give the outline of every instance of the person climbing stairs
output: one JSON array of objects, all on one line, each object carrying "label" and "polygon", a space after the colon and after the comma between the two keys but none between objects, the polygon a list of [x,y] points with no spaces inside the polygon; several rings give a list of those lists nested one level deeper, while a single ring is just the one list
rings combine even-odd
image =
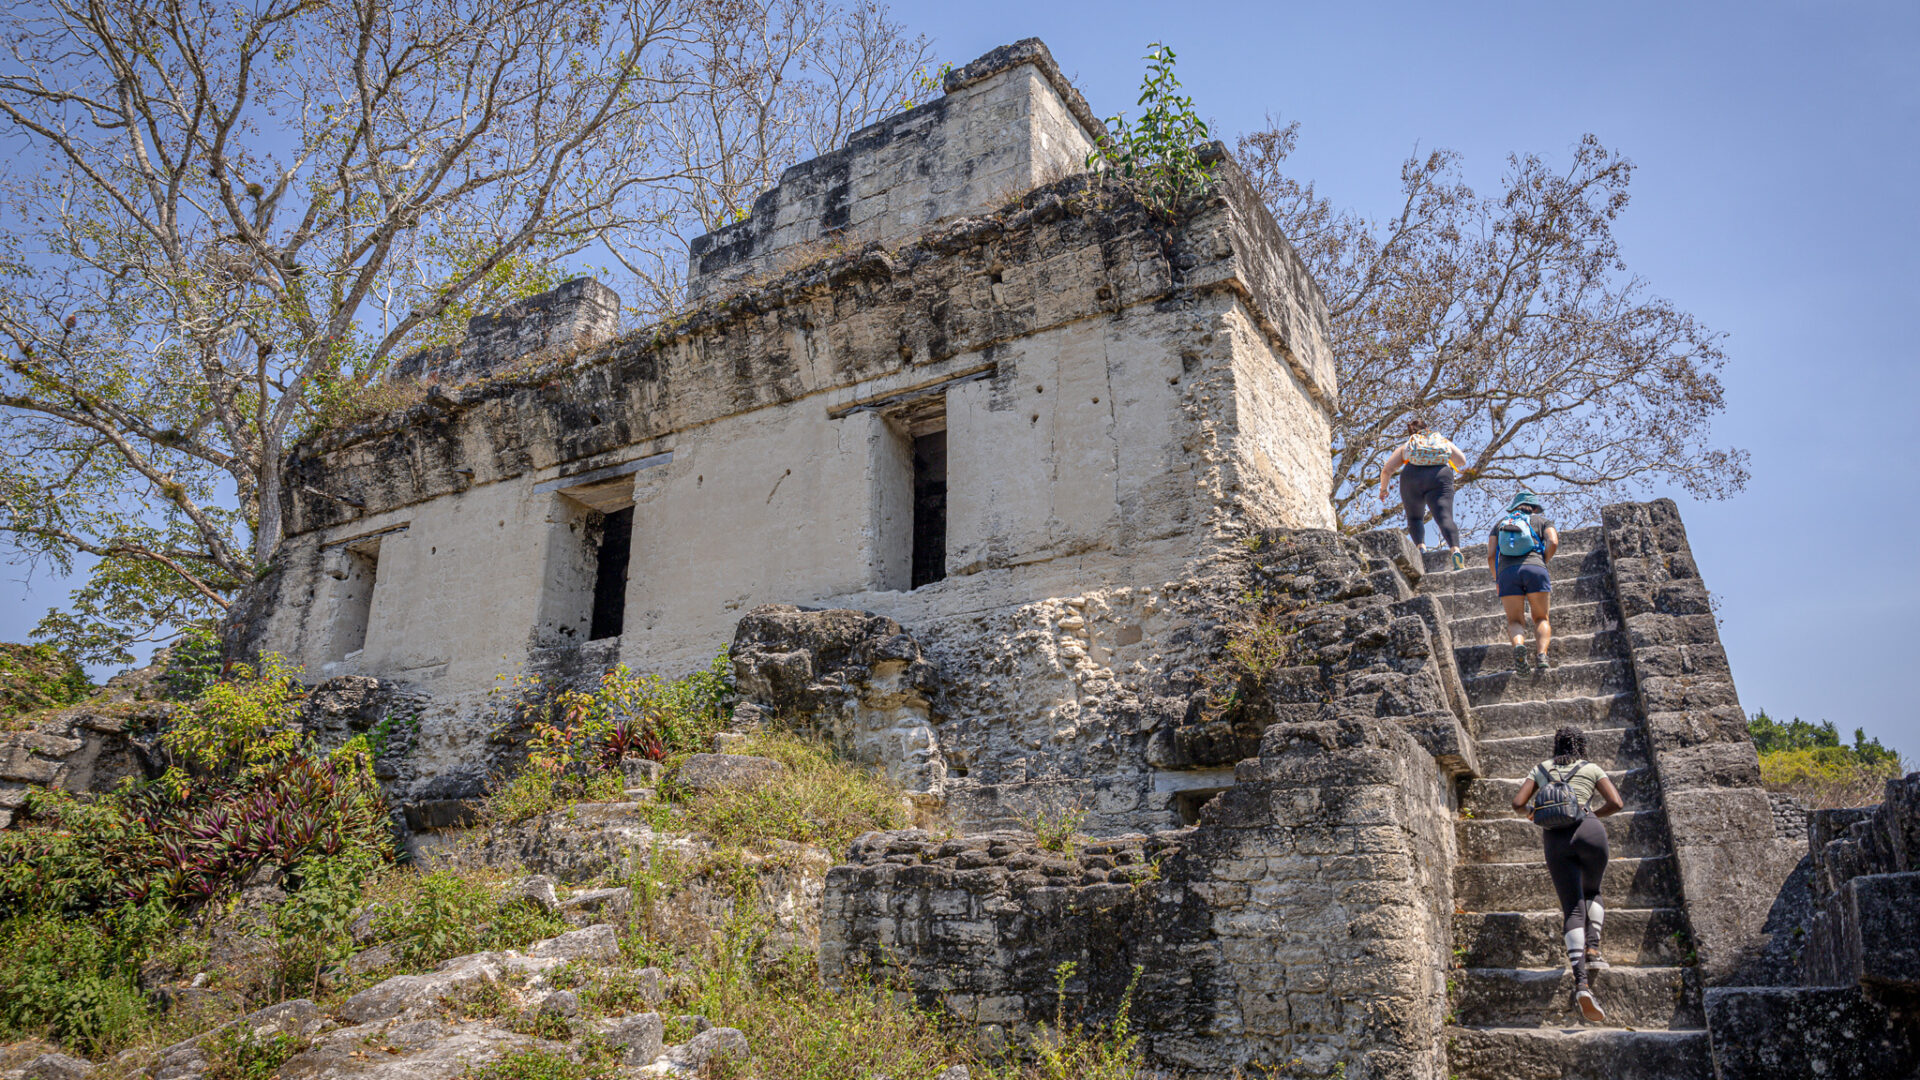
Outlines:
[{"label": "person climbing stairs", "polygon": [[[1454,570],[1446,552],[1427,553],[1419,592],[1438,598],[1447,615],[1457,667],[1476,722],[1473,732],[1480,776],[1462,782],[1456,813],[1454,967],[1450,972],[1449,1069],[1462,1080],[1558,1075],[1566,1080],[1628,1080],[1634,1076],[1686,1080],[1713,1076],[1698,981],[1690,961],[1677,869],[1652,769],[1600,529],[1564,531],[1554,563],[1553,668],[1516,673],[1503,614],[1481,550],[1468,552],[1468,569]],[[1561,911],[1542,857],[1540,830],[1508,805],[1534,766],[1552,755],[1553,732],[1566,724],[1585,730],[1589,758],[1611,776],[1627,808],[1603,820],[1612,854],[1603,882],[1605,968],[1590,975],[1608,1015],[1607,1027],[1586,1024],[1573,1009]]]}]

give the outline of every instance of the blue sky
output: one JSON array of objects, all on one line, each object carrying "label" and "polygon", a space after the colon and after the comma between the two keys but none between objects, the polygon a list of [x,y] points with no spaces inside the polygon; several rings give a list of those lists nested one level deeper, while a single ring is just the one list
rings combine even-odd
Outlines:
[{"label": "blue sky", "polygon": [[[1399,162],[1417,147],[1460,150],[1475,186],[1493,187],[1511,150],[1561,157],[1587,131],[1637,162],[1632,204],[1617,231],[1628,265],[1659,293],[1726,334],[1728,408],[1715,437],[1752,450],[1754,478],[1745,493],[1726,503],[1680,502],[1704,576],[1721,601],[1722,630],[1746,708],[1858,727],[1920,760],[1920,710],[1911,689],[1920,583],[1911,552],[1920,536],[1920,367],[1910,326],[1920,295],[1920,224],[1915,178],[1920,176],[1920,3],[1538,4],[1019,3],[895,3],[894,14],[933,39],[939,58],[961,64],[1002,43],[1039,35],[1102,116],[1132,106],[1146,44],[1162,39],[1179,51],[1178,72],[1201,112],[1227,140],[1274,117],[1303,123],[1295,169],[1341,203],[1377,215],[1392,207]],[[43,581],[29,594],[12,567],[0,587],[0,640],[18,640],[63,590]]]}]

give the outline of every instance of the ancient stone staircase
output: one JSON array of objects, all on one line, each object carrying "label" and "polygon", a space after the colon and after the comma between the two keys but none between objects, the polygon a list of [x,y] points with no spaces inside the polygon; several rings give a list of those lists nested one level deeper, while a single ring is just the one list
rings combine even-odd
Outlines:
[{"label": "ancient stone staircase", "polygon": [[[1485,566],[1485,546],[1468,549],[1468,569],[1452,571],[1445,551],[1428,553],[1419,592],[1437,597],[1448,614],[1457,667],[1478,724],[1475,744],[1481,775],[1462,784],[1455,826],[1459,855],[1454,877],[1455,968],[1451,972],[1450,1070],[1460,1078],[1560,1077],[1564,1080],[1712,1077],[1712,1067],[1695,972],[1691,967],[1673,851],[1652,772],[1601,529],[1564,532],[1554,563],[1552,670],[1517,675],[1498,599]],[[1612,777],[1628,808],[1606,820],[1611,856],[1601,895],[1607,907],[1603,949],[1612,969],[1594,973],[1593,985],[1610,1019],[1605,1027],[1584,1024],[1570,1008],[1572,977],[1565,962],[1561,920],[1535,826],[1512,813],[1509,803],[1533,765],[1551,754],[1552,732],[1565,723],[1586,729],[1590,757]]]}]

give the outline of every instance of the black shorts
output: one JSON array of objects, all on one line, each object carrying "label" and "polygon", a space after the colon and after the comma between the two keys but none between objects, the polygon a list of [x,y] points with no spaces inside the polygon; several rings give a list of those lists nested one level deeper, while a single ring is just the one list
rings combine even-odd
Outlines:
[{"label": "black shorts", "polygon": [[1501,597],[1520,596],[1536,593],[1547,593],[1551,591],[1551,579],[1545,567],[1525,564],[1502,567],[1497,574],[1497,595]]}]

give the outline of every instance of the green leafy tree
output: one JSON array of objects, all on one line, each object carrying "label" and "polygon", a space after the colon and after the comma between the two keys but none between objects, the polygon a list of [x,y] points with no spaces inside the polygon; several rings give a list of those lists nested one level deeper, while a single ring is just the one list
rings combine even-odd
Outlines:
[{"label": "green leafy tree", "polygon": [[1238,140],[1237,159],[1326,294],[1339,387],[1332,448],[1336,509],[1345,527],[1376,528],[1400,513],[1373,498],[1380,466],[1416,415],[1453,439],[1469,457],[1461,488],[1462,523],[1483,520],[1518,486],[1541,492],[1562,520],[1594,519],[1600,506],[1659,480],[1702,498],[1725,498],[1741,490],[1748,476],[1745,451],[1713,445],[1709,423],[1724,407],[1720,338],[1629,271],[1611,229],[1627,208],[1633,164],[1589,135],[1579,140],[1569,160],[1557,164],[1534,154],[1512,154],[1497,189],[1478,193],[1463,180],[1460,156],[1442,149],[1409,158],[1401,167],[1399,205],[1382,218],[1341,206],[1292,174],[1288,164],[1299,126],[1271,124]]},{"label": "green leafy tree", "polygon": [[1750,716],[1748,728],[1758,751],[1763,754],[1779,751],[1819,750],[1826,749],[1840,750],[1863,765],[1872,766],[1898,761],[1898,753],[1887,748],[1876,738],[1870,739],[1865,736],[1864,728],[1856,728],[1850,746],[1843,746],[1836,725],[1829,720],[1815,724],[1803,721],[1797,717],[1783,723],[1772,718],[1763,709]]}]

